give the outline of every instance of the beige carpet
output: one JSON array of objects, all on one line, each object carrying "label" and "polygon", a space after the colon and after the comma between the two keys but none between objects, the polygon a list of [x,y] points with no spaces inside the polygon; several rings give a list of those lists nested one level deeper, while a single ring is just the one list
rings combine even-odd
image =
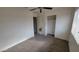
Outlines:
[{"label": "beige carpet", "polygon": [[58,39],[51,36],[46,36],[48,37],[40,35],[36,35],[35,37],[25,41],[13,47],[8,49],[9,50],[3,51],[6,52],[68,52],[69,51],[68,42],[64,40]]}]

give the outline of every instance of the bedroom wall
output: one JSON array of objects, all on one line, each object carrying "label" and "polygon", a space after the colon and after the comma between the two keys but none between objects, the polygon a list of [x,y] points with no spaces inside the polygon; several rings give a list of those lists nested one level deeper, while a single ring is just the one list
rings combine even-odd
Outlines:
[{"label": "bedroom wall", "polygon": [[12,7],[8,8],[9,7],[5,8],[1,8],[0,6],[0,51],[4,50],[17,44],[32,37],[34,36],[33,27],[33,16],[31,12],[27,10],[25,9],[27,8],[10,8]]}]

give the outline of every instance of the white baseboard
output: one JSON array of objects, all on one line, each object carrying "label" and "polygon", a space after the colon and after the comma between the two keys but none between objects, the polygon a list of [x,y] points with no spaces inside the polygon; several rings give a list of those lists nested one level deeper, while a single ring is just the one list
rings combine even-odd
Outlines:
[{"label": "white baseboard", "polygon": [[30,36],[20,41],[8,46],[8,47],[5,48],[1,50],[0,51],[4,51],[20,43],[33,37],[35,36],[33,35],[31,36]]}]

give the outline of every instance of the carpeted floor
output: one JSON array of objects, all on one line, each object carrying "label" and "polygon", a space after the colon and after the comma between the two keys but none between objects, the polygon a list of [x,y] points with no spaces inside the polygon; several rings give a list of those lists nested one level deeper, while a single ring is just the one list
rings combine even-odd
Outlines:
[{"label": "carpeted floor", "polygon": [[55,38],[51,36],[50,36],[36,35],[35,37],[27,40],[13,47],[8,49],[9,50],[3,51],[6,52],[69,52],[69,49],[68,42],[64,40]]}]

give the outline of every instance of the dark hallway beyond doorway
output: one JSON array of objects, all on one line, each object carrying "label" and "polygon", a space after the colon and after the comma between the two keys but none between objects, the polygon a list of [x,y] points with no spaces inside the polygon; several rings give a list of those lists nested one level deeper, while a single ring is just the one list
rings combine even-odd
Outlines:
[{"label": "dark hallway beyond doorway", "polygon": [[37,17],[33,17],[33,21],[34,27],[34,34],[37,34]]}]

